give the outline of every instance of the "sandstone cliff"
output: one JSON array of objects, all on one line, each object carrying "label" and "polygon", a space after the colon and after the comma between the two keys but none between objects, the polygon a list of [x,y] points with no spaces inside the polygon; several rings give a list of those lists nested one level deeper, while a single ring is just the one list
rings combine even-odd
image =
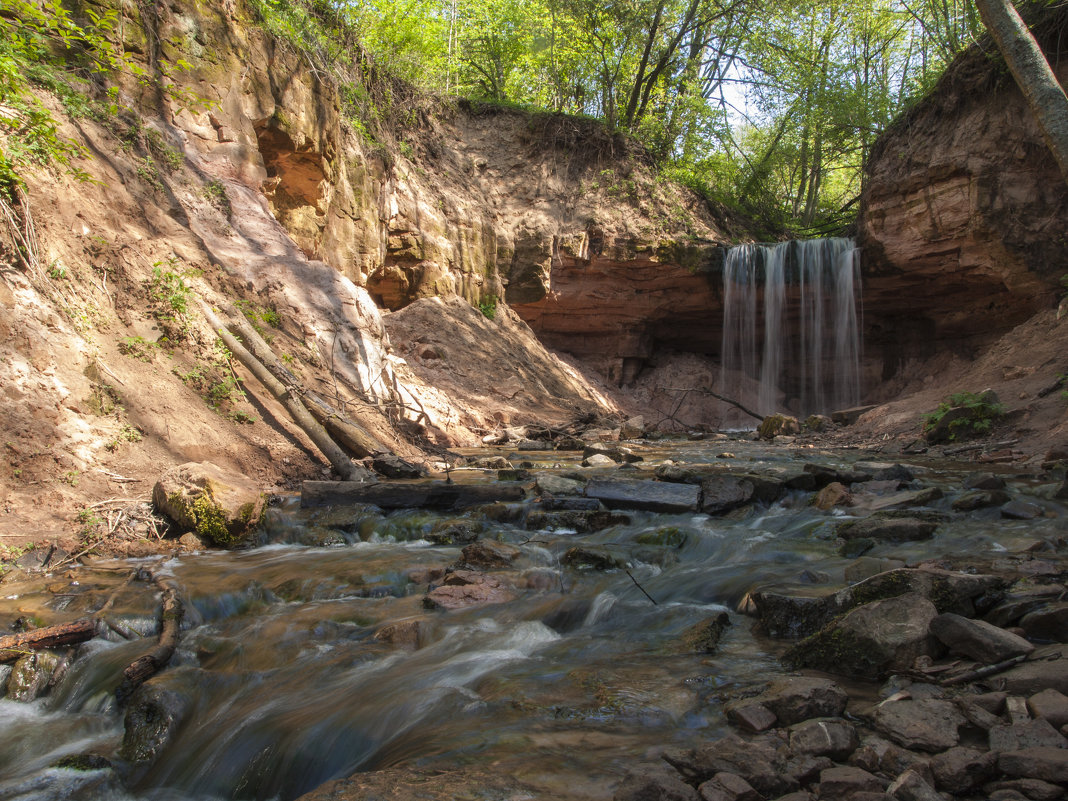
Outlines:
[{"label": "sandstone cliff", "polygon": [[[880,139],[872,152],[862,201],[859,239],[864,251],[866,330],[865,343],[874,378],[890,379],[905,361],[948,349],[962,356],[971,356],[1055,301],[1061,290],[1057,281],[1068,271],[1065,232],[1068,228],[1068,191],[1017,86],[987,39],[958,58],[929,97],[900,118]],[[1063,6],[1051,9],[1036,23],[1035,31],[1063,82],[1068,81],[1068,63],[1064,63],[1062,33],[1068,14]]]}]

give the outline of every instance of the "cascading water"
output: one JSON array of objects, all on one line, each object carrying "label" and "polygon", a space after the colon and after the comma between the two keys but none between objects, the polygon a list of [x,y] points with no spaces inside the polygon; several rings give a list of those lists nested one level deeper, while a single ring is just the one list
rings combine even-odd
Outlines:
[{"label": "cascading water", "polygon": [[724,301],[721,390],[730,397],[755,406],[761,414],[770,414],[788,409],[802,416],[855,405],[859,402],[860,308],[859,252],[852,239],[830,238],[784,242],[772,245],[745,244],[729,249],[724,266]]}]

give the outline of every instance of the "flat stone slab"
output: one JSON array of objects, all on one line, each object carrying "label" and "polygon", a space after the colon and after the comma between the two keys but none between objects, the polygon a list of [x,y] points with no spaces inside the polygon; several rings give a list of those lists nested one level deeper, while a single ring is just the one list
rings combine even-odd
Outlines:
[{"label": "flat stone slab", "polygon": [[975,620],[951,613],[938,615],[931,623],[930,632],[953,652],[962,654],[980,663],[991,664],[1034,652],[1035,646],[1022,637],[981,620]]},{"label": "flat stone slab", "polygon": [[667,512],[683,512],[696,510],[700,500],[700,486],[652,480],[628,479],[592,479],[586,484],[585,495],[600,501],[610,508],[615,508]]},{"label": "flat stone slab", "polygon": [[502,501],[518,501],[526,497],[523,487],[512,484],[463,484],[440,481],[413,480],[371,483],[336,481],[306,481],[302,482],[301,503],[302,508],[321,506],[363,504],[373,505],[383,509],[426,508],[445,510],[457,509]]},{"label": "flat stone slab", "polygon": [[873,718],[876,729],[903,747],[908,749],[939,753],[955,746],[959,743],[959,728],[968,722],[952,702],[934,699],[896,701],[882,704],[876,707]]}]

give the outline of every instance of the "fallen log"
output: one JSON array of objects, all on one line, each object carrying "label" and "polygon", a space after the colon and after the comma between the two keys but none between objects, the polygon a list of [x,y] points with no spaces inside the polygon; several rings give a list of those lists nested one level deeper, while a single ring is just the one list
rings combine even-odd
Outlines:
[{"label": "fallen log", "polygon": [[464,484],[436,481],[415,481],[380,482],[371,484],[359,482],[303,481],[301,495],[301,507],[309,507],[333,505],[368,504],[384,509],[423,508],[446,510],[457,509],[500,501],[518,501],[525,497],[524,489],[514,484]]},{"label": "fallen log", "polygon": [[168,664],[178,644],[181,624],[184,614],[184,609],[177,586],[169,579],[154,578],[155,583],[162,589],[162,603],[159,621],[159,633],[156,645],[125,668],[122,681],[116,691],[116,698],[119,704],[124,704],[138,687]]},{"label": "fallen log", "polygon": [[100,632],[99,622],[93,619],[83,619],[69,623],[59,624],[16,634],[0,637],[0,664],[16,660],[30,650],[59,647],[80,643],[91,639]]},{"label": "fallen log", "polygon": [[357,458],[383,453],[388,450],[357,422],[340,412],[318,394],[302,386],[299,378],[279,360],[266,342],[247,320],[243,318],[229,320],[228,328],[239,336],[252,355],[256,358],[284,385],[302,398],[311,414],[335,439],[341,445]]},{"label": "fallen log", "polygon": [[350,458],[344,453],[323,427],[309,412],[296,392],[282,383],[225,327],[220,319],[203,301],[201,306],[206,319],[232,353],[256,378],[263,386],[283,404],[293,419],[308,436],[337,472],[345,479],[355,479],[358,473]]}]

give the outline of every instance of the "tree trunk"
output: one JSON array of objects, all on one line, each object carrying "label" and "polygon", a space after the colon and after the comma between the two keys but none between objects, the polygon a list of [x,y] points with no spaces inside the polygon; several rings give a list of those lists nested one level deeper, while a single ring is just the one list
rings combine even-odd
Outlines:
[{"label": "tree trunk", "polygon": [[1025,97],[1035,117],[1044,140],[1055,158],[1064,178],[1068,183],[1068,99],[1040,48],[1009,0],[976,0],[980,15]]}]

